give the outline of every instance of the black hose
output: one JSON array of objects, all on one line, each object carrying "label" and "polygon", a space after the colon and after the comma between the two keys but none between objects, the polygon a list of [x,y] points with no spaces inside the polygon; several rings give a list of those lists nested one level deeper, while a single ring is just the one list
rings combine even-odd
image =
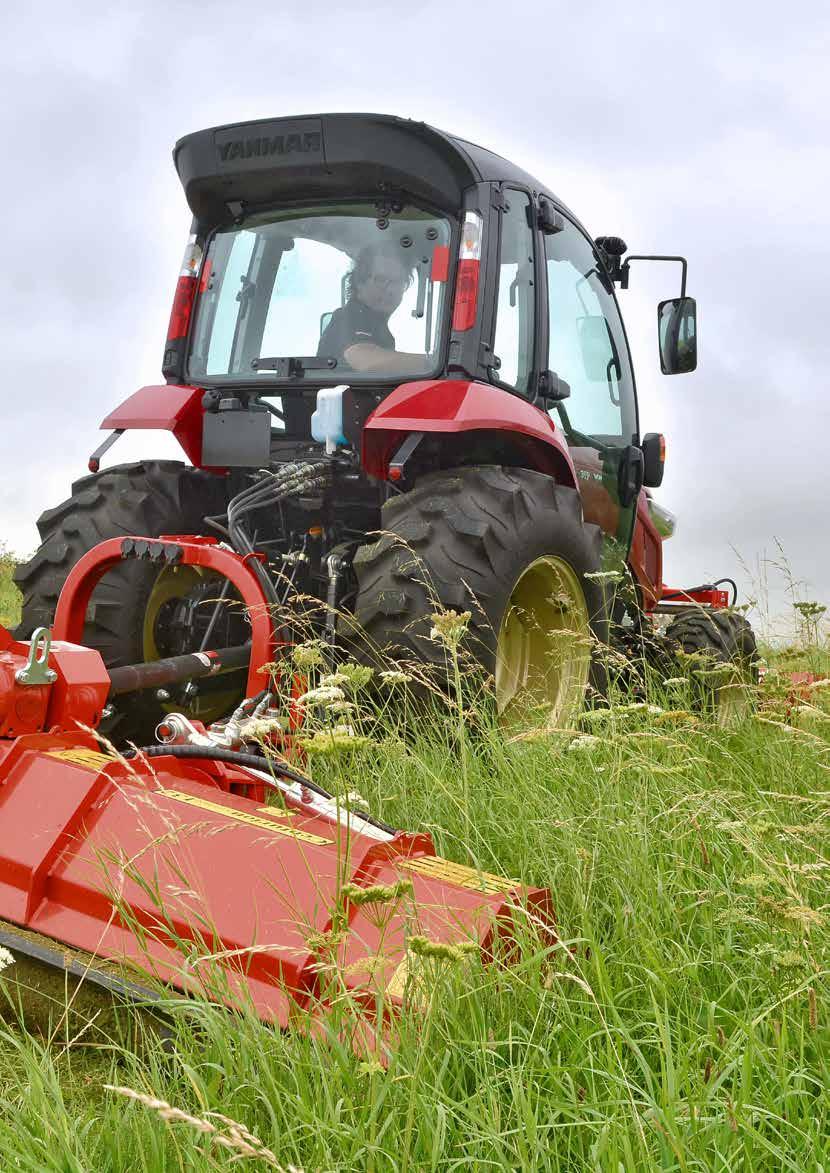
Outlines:
[{"label": "black hose", "polygon": [[[169,756],[185,759],[199,759],[239,765],[267,773],[269,771],[289,781],[295,782],[312,791],[321,797],[330,801],[336,801],[333,795],[314,783],[310,779],[278,761],[260,755],[225,748],[194,745],[151,745],[124,754],[127,758],[140,755],[150,758]],[[381,830],[393,835],[399,833],[396,829],[365,812],[354,811],[360,818]],[[267,784],[279,789],[274,782],[268,779],[263,779]]]},{"label": "black hose", "polygon": [[738,590],[736,582],[730,578],[723,578],[714,583],[708,583],[702,584],[683,590],[678,590],[665,593],[661,597],[661,601],[669,601],[679,599],[687,599],[689,595],[702,592],[716,589],[725,583],[729,584],[732,588],[733,596],[731,606],[735,606],[738,595]]}]

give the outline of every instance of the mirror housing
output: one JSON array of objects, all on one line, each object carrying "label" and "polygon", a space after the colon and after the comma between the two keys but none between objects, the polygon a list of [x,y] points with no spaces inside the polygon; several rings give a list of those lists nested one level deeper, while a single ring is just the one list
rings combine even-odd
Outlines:
[{"label": "mirror housing", "polygon": [[697,363],[696,302],[694,298],[684,296],[660,302],[658,306],[658,332],[661,369],[663,374],[670,375],[695,371]]},{"label": "mirror housing", "polygon": [[538,398],[544,403],[555,403],[560,402],[569,397],[571,393],[570,385],[565,380],[560,378],[554,371],[547,369],[540,373],[538,385]]},{"label": "mirror housing", "polygon": [[617,450],[619,454],[619,463],[617,473],[617,484],[619,503],[622,508],[627,508],[634,504],[643,485],[644,456],[640,447],[632,444],[621,450]]},{"label": "mirror housing", "polygon": [[641,443],[644,461],[643,476],[643,486],[650,488],[658,488],[662,484],[664,472],[665,452],[665,437],[660,433],[649,433],[644,436]]}]

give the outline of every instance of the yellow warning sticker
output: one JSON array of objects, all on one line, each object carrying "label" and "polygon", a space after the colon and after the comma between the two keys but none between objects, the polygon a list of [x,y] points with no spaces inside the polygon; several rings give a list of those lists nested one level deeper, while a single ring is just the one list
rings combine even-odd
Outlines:
[{"label": "yellow warning sticker", "polygon": [[300,841],[317,845],[329,845],[333,840],[276,821],[272,818],[267,818],[246,812],[183,792],[163,788],[158,793],[175,800],[228,818],[267,830],[273,833],[290,837]]},{"label": "yellow warning sticker", "polygon": [[525,886],[519,880],[507,878],[484,872],[435,856],[426,856],[396,863],[397,867],[420,874],[432,879],[443,880],[463,888],[488,894],[509,893],[517,890],[525,890]]},{"label": "yellow warning sticker", "polygon": [[99,773],[103,768],[117,760],[115,757],[86,747],[74,747],[61,750],[47,751],[48,756],[74,764]]},{"label": "yellow warning sticker", "polygon": [[296,817],[297,812],[293,810],[283,809],[283,808],[267,806],[257,808],[259,812],[266,814],[272,818],[285,819]]}]

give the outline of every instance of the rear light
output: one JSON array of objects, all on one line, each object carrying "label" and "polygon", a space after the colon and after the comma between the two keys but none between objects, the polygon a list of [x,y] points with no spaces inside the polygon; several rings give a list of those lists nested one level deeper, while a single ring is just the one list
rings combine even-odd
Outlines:
[{"label": "rear light", "polygon": [[482,218],[477,212],[466,212],[461,237],[452,326],[454,331],[464,331],[470,329],[476,321],[480,267],[482,232]]},{"label": "rear light", "polygon": [[198,284],[198,277],[202,259],[202,247],[197,243],[195,235],[191,235],[185,252],[173,302],[167,336],[168,343],[187,338]]}]

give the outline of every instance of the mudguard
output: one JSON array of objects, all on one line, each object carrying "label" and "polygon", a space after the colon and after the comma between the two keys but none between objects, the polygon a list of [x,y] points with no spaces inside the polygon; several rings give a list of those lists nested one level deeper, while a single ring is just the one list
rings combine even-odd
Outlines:
[{"label": "mudguard", "polygon": [[202,447],[202,388],[183,385],[163,384],[144,386],[130,396],[101,422],[100,429],[127,430],[164,430],[172,432],[194,467],[201,467]]},{"label": "mudguard", "polygon": [[362,463],[367,474],[386,480],[390,459],[407,436],[418,432],[434,434],[485,433],[493,437],[495,442],[512,440],[520,446],[527,467],[554,476],[560,483],[577,487],[575,470],[564,436],[548,415],[519,396],[481,382],[465,380],[421,380],[403,384],[387,395],[368,418],[363,428]]}]

